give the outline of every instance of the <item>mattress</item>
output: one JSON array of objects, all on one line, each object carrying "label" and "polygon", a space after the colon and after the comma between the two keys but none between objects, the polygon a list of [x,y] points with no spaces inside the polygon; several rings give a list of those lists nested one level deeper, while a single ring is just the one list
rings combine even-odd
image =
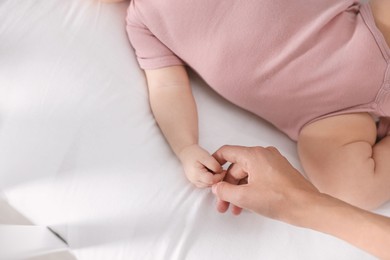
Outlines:
[{"label": "mattress", "polygon": [[[149,106],[144,74],[139,68],[125,32],[125,16],[128,3],[106,4],[93,0],[1,0],[0,5],[0,189],[11,205],[38,225],[48,226],[66,241],[79,260],[162,259],[248,259],[375,259],[364,252],[331,236],[268,219],[247,211],[240,216],[218,213],[215,209],[215,199],[209,189],[197,189],[186,180],[181,165],[168,146],[155,122]],[[201,146],[212,152],[225,144],[275,146],[300,170],[295,143],[267,123],[255,116],[234,106],[214,93],[198,76],[191,72],[191,81],[199,112]],[[382,214],[390,216],[390,203],[377,210]]]}]

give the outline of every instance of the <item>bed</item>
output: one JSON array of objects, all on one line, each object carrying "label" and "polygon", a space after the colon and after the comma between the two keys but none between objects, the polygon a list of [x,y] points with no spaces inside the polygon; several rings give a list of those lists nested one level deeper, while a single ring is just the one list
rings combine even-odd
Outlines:
[{"label": "bed", "polygon": [[[375,259],[364,252],[342,241],[327,235],[264,218],[247,211],[238,217],[228,214],[220,214],[215,209],[215,199],[209,189],[197,189],[186,180],[180,164],[165,141],[150,111],[144,74],[138,67],[133,51],[127,39],[124,23],[128,2],[106,4],[93,0],[0,0],[0,191],[9,204],[35,224],[48,227],[65,241],[76,258],[82,260],[120,260],[159,259],[163,260],[220,259],[303,259]],[[234,106],[214,93],[198,76],[191,72],[191,79],[199,110],[201,145],[212,152],[225,144],[275,146],[300,170],[295,143],[264,121]],[[390,203],[376,211],[390,217]]]}]

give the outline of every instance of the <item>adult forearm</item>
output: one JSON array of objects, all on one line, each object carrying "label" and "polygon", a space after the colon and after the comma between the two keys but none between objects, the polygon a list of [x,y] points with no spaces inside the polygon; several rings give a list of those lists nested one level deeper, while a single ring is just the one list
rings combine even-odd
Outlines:
[{"label": "adult forearm", "polygon": [[315,197],[307,207],[300,220],[295,220],[295,223],[301,226],[329,234],[345,241],[372,254],[381,259],[390,259],[390,218],[375,214],[350,205],[327,195],[323,194]]}]

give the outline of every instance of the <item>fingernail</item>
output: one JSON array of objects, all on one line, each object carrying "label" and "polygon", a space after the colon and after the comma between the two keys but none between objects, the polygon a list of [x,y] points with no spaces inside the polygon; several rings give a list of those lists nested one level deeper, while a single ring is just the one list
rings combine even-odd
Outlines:
[{"label": "fingernail", "polygon": [[212,191],[215,195],[216,194],[216,184],[212,186]]}]

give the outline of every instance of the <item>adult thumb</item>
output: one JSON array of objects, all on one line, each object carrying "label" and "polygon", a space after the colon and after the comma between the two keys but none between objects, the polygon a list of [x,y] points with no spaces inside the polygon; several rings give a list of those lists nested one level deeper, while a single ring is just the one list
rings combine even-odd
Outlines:
[{"label": "adult thumb", "polygon": [[212,187],[212,191],[217,197],[223,201],[229,202],[239,207],[243,207],[245,203],[246,192],[244,187],[240,185],[234,185],[227,182],[221,182],[214,184]]}]

